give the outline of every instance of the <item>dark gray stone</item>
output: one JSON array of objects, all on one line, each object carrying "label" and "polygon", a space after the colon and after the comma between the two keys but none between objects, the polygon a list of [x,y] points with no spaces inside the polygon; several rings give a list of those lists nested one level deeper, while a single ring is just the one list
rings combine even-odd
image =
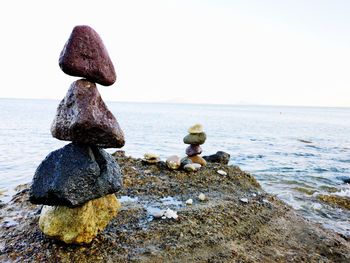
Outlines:
[{"label": "dark gray stone", "polygon": [[189,134],[184,137],[183,142],[186,144],[200,145],[204,143],[206,140],[206,133],[204,132],[200,133],[194,134]]},{"label": "dark gray stone", "polygon": [[192,164],[193,163],[192,160],[191,160],[187,157],[185,157],[181,159],[180,162],[182,164],[179,166],[183,168],[185,165],[189,164]]},{"label": "dark gray stone", "polygon": [[35,173],[30,191],[30,201],[34,204],[55,205],[61,205],[71,207],[79,206],[90,200],[98,198],[118,191],[122,186],[121,171],[119,166],[111,155],[99,147],[70,143],[62,148],[50,153],[39,166]]},{"label": "dark gray stone", "polygon": [[230,154],[227,153],[222,151],[219,151],[215,154],[207,156],[203,156],[204,159],[208,162],[215,163],[228,164],[230,159]]}]

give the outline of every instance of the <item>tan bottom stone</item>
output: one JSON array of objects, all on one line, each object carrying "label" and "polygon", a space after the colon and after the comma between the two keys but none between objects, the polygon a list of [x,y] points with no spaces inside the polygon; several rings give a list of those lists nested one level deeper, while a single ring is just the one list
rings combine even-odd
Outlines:
[{"label": "tan bottom stone", "polygon": [[97,234],[106,227],[110,220],[116,216],[121,206],[114,193],[100,198],[92,200],[79,207],[73,208],[62,206],[44,206],[41,213],[39,221],[39,227],[44,234],[50,237],[64,241],[66,243],[90,243]]},{"label": "tan bottom stone", "polygon": [[193,163],[197,163],[201,165],[201,166],[205,166],[207,163],[205,159],[204,159],[200,156],[199,155],[195,155],[195,156],[188,157]]}]

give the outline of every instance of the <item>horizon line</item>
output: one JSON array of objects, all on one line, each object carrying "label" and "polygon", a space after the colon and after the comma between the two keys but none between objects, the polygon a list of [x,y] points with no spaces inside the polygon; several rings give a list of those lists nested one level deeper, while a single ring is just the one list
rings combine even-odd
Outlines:
[{"label": "horizon line", "polygon": [[[289,107],[312,108],[338,108],[349,109],[350,107],[350,106],[341,106],[319,105],[306,105],[284,104],[286,105],[280,104],[261,104],[255,103],[257,104],[251,103],[224,103],[196,102],[187,102],[165,101],[118,101],[106,100],[107,103],[131,103],[158,104],[165,104],[188,105],[200,105],[223,106],[242,106],[253,107],[251,106],[260,107]],[[0,97],[0,100],[26,100],[59,101],[63,99],[43,98],[22,98],[4,97]]]}]

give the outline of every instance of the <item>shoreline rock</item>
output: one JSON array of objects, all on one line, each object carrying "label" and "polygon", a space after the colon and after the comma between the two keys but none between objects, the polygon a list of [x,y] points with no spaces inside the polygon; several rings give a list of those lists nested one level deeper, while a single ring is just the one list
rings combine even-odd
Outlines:
[{"label": "shoreline rock", "polygon": [[121,205],[113,193],[85,203],[81,206],[76,208],[70,208],[63,206],[43,206],[39,221],[39,227],[43,233],[49,237],[61,240],[68,244],[73,243],[79,244],[84,243],[90,243],[94,237],[98,234],[98,232],[104,229],[111,219],[115,217],[120,209]]},{"label": "shoreline rock", "polygon": [[[122,170],[124,188],[118,192],[117,199],[123,196],[138,197],[137,202],[122,203],[122,207],[118,214],[90,244],[85,246],[73,246],[45,237],[41,232],[38,226],[40,207],[28,203],[28,187],[22,190],[0,210],[0,261],[23,262],[169,262],[182,262],[348,262],[350,258],[350,244],[349,239],[306,220],[290,207],[275,197],[264,192],[252,176],[236,167],[215,163],[209,163],[193,174],[178,170],[171,170],[162,162],[150,165],[139,159],[116,154],[116,159]],[[147,207],[154,207],[158,201],[169,195],[174,200],[181,200],[181,205],[175,204],[168,207],[177,212],[178,218],[174,220],[151,220],[147,211]],[[203,202],[197,199],[201,192],[208,198]],[[227,171],[227,176],[218,175],[217,170]],[[193,205],[186,205],[185,201],[193,198]],[[249,203],[244,203],[240,200],[249,196]],[[14,223],[8,226],[6,222],[10,221]],[[146,169],[152,172],[146,174]]]},{"label": "shoreline rock", "polygon": [[39,166],[35,173],[30,193],[30,201],[34,204],[55,205],[59,205],[71,207],[76,207],[81,205],[88,201],[101,197],[105,195],[114,193],[121,189],[122,183],[120,167],[112,156],[102,149],[92,146],[71,143],[63,147],[50,153]]}]

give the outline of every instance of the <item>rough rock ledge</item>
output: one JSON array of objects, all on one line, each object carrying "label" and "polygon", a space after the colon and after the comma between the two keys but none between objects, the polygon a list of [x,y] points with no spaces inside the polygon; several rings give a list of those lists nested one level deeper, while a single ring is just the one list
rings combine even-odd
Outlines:
[{"label": "rough rock ledge", "polygon": [[[122,207],[118,216],[112,220],[105,230],[101,233],[88,245],[80,246],[70,245],[45,237],[38,228],[38,221],[41,207],[28,203],[28,185],[14,196],[11,202],[4,205],[0,211],[0,262],[181,262],[350,262],[350,242],[346,238],[307,221],[300,216],[291,208],[276,198],[264,192],[254,178],[237,167],[209,163],[198,171],[193,173],[170,170],[163,161],[151,166],[140,159],[135,159],[117,154],[117,158],[124,175],[123,179],[124,189],[117,193],[117,197],[122,201]],[[148,208],[159,205],[159,200],[175,200],[178,219],[154,219],[148,212]],[[201,201],[197,198],[200,193],[205,193],[206,201]],[[185,200],[193,199],[192,205],[186,205]],[[218,170],[226,171],[226,175],[218,174]],[[242,202],[243,198],[249,202]]]}]

